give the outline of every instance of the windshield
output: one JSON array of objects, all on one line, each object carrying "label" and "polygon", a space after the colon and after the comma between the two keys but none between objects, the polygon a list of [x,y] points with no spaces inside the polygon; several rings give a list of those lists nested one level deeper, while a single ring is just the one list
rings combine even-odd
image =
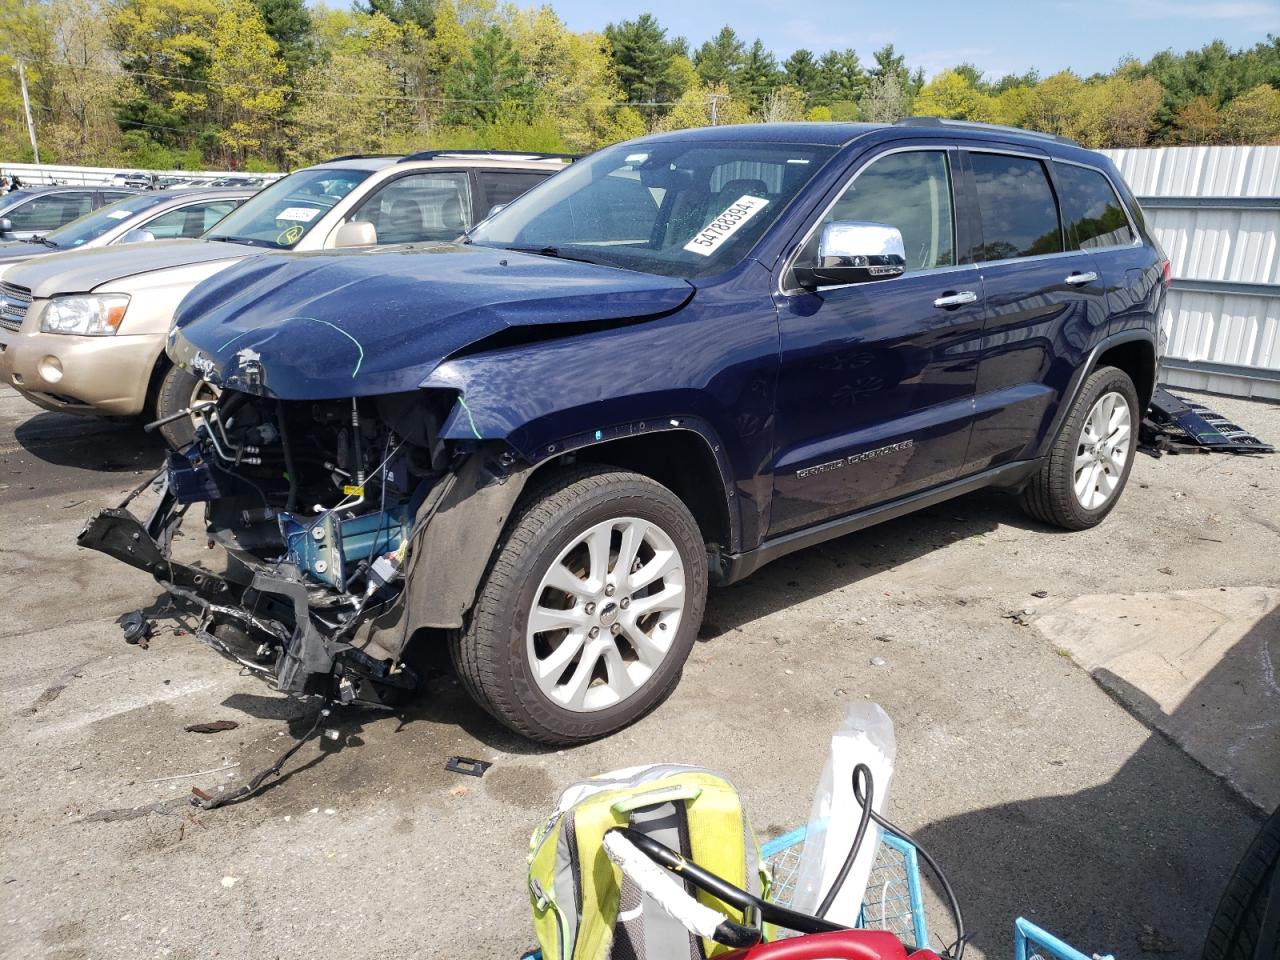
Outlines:
[{"label": "windshield", "polygon": [[609,147],[577,163],[530,191],[474,230],[470,239],[474,243],[601,263],[639,271],[688,279],[721,271],[739,262],[835,150],[825,146],[746,142],[676,141]]},{"label": "windshield", "polygon": [[103,235],[126,219],[165,202],[168,198],[153,194],[147,194],[128,198],[103,207],[46,234],[44,240],[59,247],[68,248],[80,246]]},{"label": "windshield", "polygon": [[370,175],[371,171],[343,169],[308,169],[289,175],[258,193],[222,220],[205,238],[246,243],[278,249],[292,249],[320,218]]}]

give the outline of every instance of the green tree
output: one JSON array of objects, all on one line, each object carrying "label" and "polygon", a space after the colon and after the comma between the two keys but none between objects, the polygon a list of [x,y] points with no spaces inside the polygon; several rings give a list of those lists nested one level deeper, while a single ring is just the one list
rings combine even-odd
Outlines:
[{"label": "green tree", "polygon": [[356,10],[370,15],[381,14],[397,25],[412,24],[428,30],[432,27],[436,5],[435,0],[367,0],[363,3],[357,1]]},{"label": "green tree", "polygon": [[609,42],[614,69],[627,101],[635,103],[664,103],[678,98],[687,85],[687,77],[681,76],[674,61],[681,55],[679,46],[667,40],[666,31],[651,14],[644,13],[635,20],[626,20],[606,26],[605,34]]},{"label": "green tree", "polygon": [[858,108],[861,118],[870,122],[886,122],[890,123],[909,115],[912,108],[911,98],[905,89],[903,81],[895,73],[888,73],[883,75],[872,77],[858,103]]},{"label": "green tree", "polygon": [[202,142],[208,131],[208,76],[217,25],[222,8],[221,0],[122,0],[110,9],[108,21],[114,49],[120,53],[122,67],[130,77],[119,93],[117,117],[122,130],[139,129],[158,142],[170,146]]},{"label": "green tree", "polygon": [[571,32],[548,6],[518,16],[513,23],[518,52],[536,92],[536,114],[554,127],[562,144],[572,150],[586,150],[644,133],[645,125],[638,112],[619,107],[626,97],[615,73],[607,38],[600,34]]},{"label": "green tree", "polygon": [[823,54],[819,61],[817,85],[815,91],[815,102],[827,105],[858,100],[866,90],[869,79],[856,52],[852,48],[841,51],[829,51]]},{"label": "green tree", "polygon": [[118,152],[120,141],[119,130],[115,122],[113,100],[119,79],[111,72],[114,59],[102,6],[97,0],[51,0],[44,8],[50,48],[45,70],[59,79],[52,87],[41,134],[42,151],[58,156],[65,162],[98,165]]},{"label": "green tree", "polygon": [[1205,95],[1200,95],[1178,108],[1174,118],[1179,142],[1198,145],[1215,143],[1222,134],[1223,118],[1218,106],[1213,99]]},{"label": "green tree", "polygon": [[904,88],[910,80],[910,72],[905,63],[905,57],[896,53],[894,45],[890,43],[873,53],[874,65],[869,72],[872,79],[880,79],[891,76],[896,77]]},{"label": "green tree", "polygon": [[965,74],[956,69],[942,72],[923,88],[913,102],[913,111],[919,115],[975,121],[990,121],[994,115],[990,98],[974,86],[971,73]]},{"label": "green tree", "polygon": [[287,68],[289,83],[293,82],[311,62],[314,52],[312,37],[312,19],[304,0],[254,0],[269,36],[274,41]]},{"label": "green tree", "polygon": [[276,124],[285,102],[283,82],[287,70],[275,42],[268,34],[265,22],[252,0],[225,0],[217,20],[209,72],[212,116],[224,157],[236,167],[242,167],[249,155],[261,152]]},{"label": "green tree", "polygon": [[1155,78],[1138,76],[1135,80],[1125,76],[1115,76],[1093,85],[1093,92],[1098,101],[1099,114],[1098,139],[1094,146],[1119,148],[1147,146],[1156,127],[1156,116],[1162,103],[1162,90]]},{"label": "green tree", "polygon": [[510,37],[497,24],[487,27],[473,43],[469,61],[454,67],[446,78],[445,88],[448,99],[447,122],[464,123],[469,119],[490,125],[507,111],[521,111],[527,114],[535,91],[529,75]]},{"label": "green tree", "polygon": [[1223,112],[1223,126],[1229,138],[1235,143],[1264,144],[1280,142],[1280,90],[1267,84],[1260,84],[1229,101]]},{"label": "green tree", "polygon": [[819,69],[817,60],[810,50],[801,48],[792,53],[783,64],[783,68],[787,84],[796,89],[806,96],[811,96],[818,91]]},{"label": "green tree", "polygon": [[709,87],[723,85],[733,90],[746,58],[746,49],[743,43],[732,28],[726,24],[714,38],[703,43],[694,54],[692,61],[703,84]]},{"label": "green tree", "polygon": [[759,111],[759,117],[762,122],[792,122],[806,119],[805,100],[804,94],[798,89],[790,85],[784,84],[773,89],[763,98]]},{"label": "green tree", "polygon": [[737,89],[752,110],[758,109],[763,100],[780,82],[781,75],[775,57],[765,47],[761,39],[756,39],[748,49],[737,77]]}]

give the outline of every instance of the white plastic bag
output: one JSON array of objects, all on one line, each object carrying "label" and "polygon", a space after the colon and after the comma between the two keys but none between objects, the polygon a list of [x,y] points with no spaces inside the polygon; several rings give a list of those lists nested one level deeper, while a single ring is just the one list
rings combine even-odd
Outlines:
[{"label": "white plastic bag", "polygon": [[[873,777],[872,808],[880,814],[885,811],[896,751],[896,744],[892,720],[878,704],[862,701],[850,703],[843,721],[832,737],[829,754],[812,807],[792,901],[792,908],[813,915],[837,878],[852,845],[862,810],[853,793],[853,770],[860,762],[867,765]],[[851,927],[856,923],[880,841],[880,830],[873,821],[868,825],[857,858],[825,919]]]}]

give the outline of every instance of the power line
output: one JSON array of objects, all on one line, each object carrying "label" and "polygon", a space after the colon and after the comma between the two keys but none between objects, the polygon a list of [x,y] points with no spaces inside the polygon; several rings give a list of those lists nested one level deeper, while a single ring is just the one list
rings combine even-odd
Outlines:
[{"label": "power line", "polygon": [[[235,83],[225,84],[205,79],[115,68],[91,66],[86,64],[68,64],[29,59],[28,63],[55,69],[77,70],[122,77],[166,80],[206,87],[210,89],[261,92],[277,92],[302,96],[322,96],[331,98],[445,105],[498,105],[509,103],[533,106],[543,101],[537,98],[522,99],[512,98],[463,98],[412,96],[399,94],[367,94],[329,89],[306,89],[284,85],[267,86]],[[615,101],[605,105],[610,108],[627,107],[639,108],[672,107],[677,105],[677,101]],[[583,99],[557,97],[554,101],[568,106],[586,103]]]}]

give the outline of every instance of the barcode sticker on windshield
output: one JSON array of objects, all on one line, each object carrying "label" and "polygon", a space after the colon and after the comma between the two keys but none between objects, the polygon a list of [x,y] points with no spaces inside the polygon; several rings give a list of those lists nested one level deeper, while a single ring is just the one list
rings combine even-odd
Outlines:
[{"label": "barcode sticker on windshield", "polygon": [[283,210],[276,217],[277,220],[288,221],[297,221],[308,223],[318,215],[319,211],[313,208],[290,207]]},{"label": "barcode sticker on windshield", "polygon": [[115,211],[111,211],[106,215],[110,218],[115,219],[122,219],[132,215],[132,211],[126,210],[116,210]]},{"label": "barcode sticker on windshield", "polygon": [[757,213],[768,204],[769,200],[749,195],[744,195],[733,203],[693,237],[682,249],[705,256],[711,255]]}]

